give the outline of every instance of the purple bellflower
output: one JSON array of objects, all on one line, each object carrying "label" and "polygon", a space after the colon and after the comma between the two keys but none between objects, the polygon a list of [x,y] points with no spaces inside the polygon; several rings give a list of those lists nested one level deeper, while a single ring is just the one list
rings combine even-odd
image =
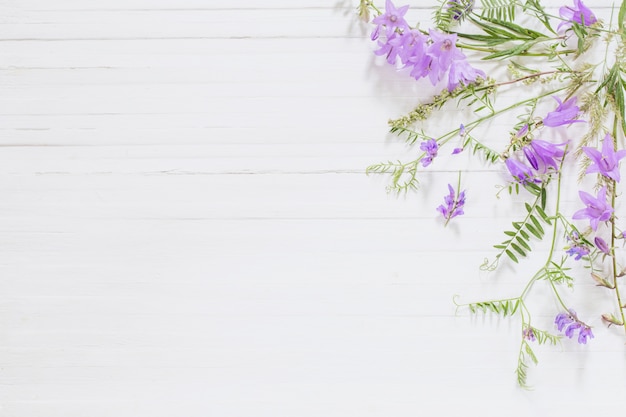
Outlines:
[{"label": "purple bellflower", "polygon": [[576,330],[579,330],[578,339],[578,344],[586,344],[587,339],[594,337],[590,327],[578,319],[577,315],[573,309],[571,309],[566,313],[559,313],[554,320],[558,330],[561,331],[565,330],[564,333],[568,338],[572,338]]},{"label": "purple bellflower", "polygon": [[463,58],[452,61],[449,71],[447,90],[452,92],[461,82],[465,85],[475,81],[479,77],[486,78],[486,74],[481,70],[472,67],[463,55]]},{"label": "purple bellflower", "polygon": [[378,40],[379,49],[375,50],[374,54],[378,56],[386,56],[386,59],[389,64],[395,65],[398,58],[402,56],[402,48],[398,46],[396,41],[400,38],[400,35],[393,34],[384,42]]},{"label": "purple bellflower", "polygon": [[402,6],[398,8],[389,0],[386,0],[385,13],[373,18],[372,23],[376,24],[377,26],[372,34],[372,40],[377,39],[382,26],[386,27],[386,36],[389,37],[398,29],[403,30],[407,30],[409,26],[404,17],[409,8],[409,5]]},{"label": "purple bellflower", "polygon": [[448,185],[449,194],[444,197],[444,201],[445,205],[440,205],[437,209],[443,216],[446,220],[446,225],[449,221],[449,220],[457,216],[464,214],[465,196],[466,191],[465,190],[461,192],[457,196],[455,191],[451,184]]},{"label": "purple bellflower", "polygon": [[597,248],[602,252],[607,255],[611,255],[609,246],[608,245],[606,241],[600,237],[595,237],[594,242]]},{"label": "purple bellflower", "polygon": [[429,166],[437,155],[438,149],[438,145],[436,139],[428,139],[430,140],[423,141],[420,145],[420,149],[427,154],[421,159],[422,166],[425,167]]},{"label": "purple bellflower", "polygon": [[626,156],[626,150],[620,150],[615,153],[613,139],[608,133],[604,138],[601,152],[594,148],[590,147],[583,147],[583,150],[592,161],[593,163],[587,169],[586,173],[599,173],[606,177],[614,180],[618,182],[620,181],[619,161]]},{"label": "purple bellflower", "polygon": [[504,162],[507,168],[514,179],[519,183],[525,185],[531,182],[538,183],[542,180],[536,179],[534,174],[531,168],[513,158],[509,158]]},{"label": "purple bellflower", "polygon": [[546,117],[542,120],[544,125],[550,127],[554,127],[568,124],[567,125],[577,122],[583,122],[585,121],[576,119],[579,112],[579,108],[576,104],[577,98],[573,97],[563,103],[558,97],[554,96],[553,97],[558,103],[557,108],[553,111],[548,113]]},{"label": "purple bellflower", "polygon": [[406,66],[411,65],[410,57],[423,56],[427,47],[427,37],[418,30],[412,29],[404,32],[388,43],[390,43],[398,48],[398,55],[402,63]]},{"label": "purple bellflower", "polygon": [[543,173],[547,172],[547,167],[551,167],[558,172],[558,164],[557,159],[561,159],[564,155],[564,150],[559,148],[561,146],[565,146],[566,143],[556,145],[542,140],[535,139],[530,142],[530,144],[524,147],[523,151],[528,161],[535,170],[543,169]]},{"label": "purple bellflower", "polygon": [[581,24],[585,26],[589,26],[597,22],[597,19],[591,10],[583,4],[581,0],[574,0],[574,6],[564,6],[559,9],[559,15],[566,20],[560,23],[557,29],[559,29],[563,26],[571,26],[572,23],[576,23]]},{"label": "purple bellflower", "polygon": [[576,211],[571,218],[576,219],[581,219],[588,218],[590,221],[590,225],[593,230],[597,230],[599,222],[608,221],[611,217],[614,210],[606,200],[607,187],[605,186],[599,190],[597,197],[595,197],[583,191],[579,191],[579,195],[582,201],[586,204],[586,208]]}]

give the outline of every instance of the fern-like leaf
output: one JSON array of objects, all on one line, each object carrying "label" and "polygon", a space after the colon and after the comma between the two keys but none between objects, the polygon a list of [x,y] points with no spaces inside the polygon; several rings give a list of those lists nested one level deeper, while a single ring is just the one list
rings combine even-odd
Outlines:
[{"label": "fern-like leaf", "polygon": [[494,19],[502,20],[512,22],[515,18],[515,14],[518,2],[515,0],[481,0],[482,10],[482,16],[487,18]]}]

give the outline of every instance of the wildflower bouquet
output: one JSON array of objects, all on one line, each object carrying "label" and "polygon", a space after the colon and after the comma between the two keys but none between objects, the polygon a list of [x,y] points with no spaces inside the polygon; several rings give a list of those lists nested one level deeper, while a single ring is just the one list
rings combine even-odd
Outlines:
[{"label": "wildflower bouquet", "polygon": [[[400,193],[418,189],[421,174],[437,163],[443,153],[450,155],[467,154],[493,168],[501,185],[500,189],[523,201],[526,214],[513,220],[500,241],[494,243],[495,257],[480,267],[487,271],[496,271],[502,261],[512,264],[523,262],[540,240],[547,244],[546,259],[517,296],[456,305],[474,314],[488,311],[503,316],[520,318],[520,347],[516,372],[518,384],[526,386],[528,365],[538,363],[533,344],[557,344],[562,339],[586,344],[595,337],[591,325],[563,300],[562,290],[574,288],[575,281],[590,279],[611,294],[612,305],[603,305],[598,315],[604,324],[626,330],[626,308],[624,250],[619,241],[626,239],[626,223],[622,224],[616,213],[620,195],[620,162],[626,155],[623,143],[626,132],[625,108],[626,68],[626,1],[614,11],[610,22],[603,22],[581,0],[553,9],[546,9],[539,0],[442,0],[433,13],[433,27],[425,30],[405,19],[410,6],[396,6],[389,0],[381,10],[370,0],[359,0],[359,16],[371,24],[371,39],[376,43],[375,54],[397,69],[399,74],[441,88],[440,92],[402,117],[389,121],[390,131],[406,141],[411,147],[414,157],[409,161],[385,162],[369,166],[368,174],[390,174],[389,190]],[[445,225],[463,215],[466,202],[470,204],[471,194],[461,189],[463,170],[459,170],[456,187],[449,183],[442,205],[433,208]],[[555,304],[553,325],[546,328],[535,326],[529,300],[532,288],[540,282],[548,287]],[[443,133],[433,134],[437,129],[429,123],[438,110],[455,105],[470,115],[463,124],[447,127]],[[508,137],[491,139],[483,127],[502,116],[511,121],[514,115],[519,121],[510,126]],[[575,182],[577,207],[574,211],[565,210],[562,204],[568,181]],[[501,77],[488,76],[481,66],[489,63],[506,64],[508,72]],[[505,106],[495,101],[502,93],[510,100]],[[482,58],[471,63],[467,55]]]}]

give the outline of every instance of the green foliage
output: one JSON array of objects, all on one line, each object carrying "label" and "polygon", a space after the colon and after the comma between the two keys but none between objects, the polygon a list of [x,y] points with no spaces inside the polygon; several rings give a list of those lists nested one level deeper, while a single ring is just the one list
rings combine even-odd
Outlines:
[{"label": "green foliage", "polygon": [[391,174],[391,183],[387,188],[387,192],[393,192],[398,194],[405,193],[412,190],[417,190],[419,187],[419,182],[417,178],[417,170],[419,159],[406,164],[399,161],[395,162],[390,161],[369,166],[366,170],[366,174]]},{"label": "green foliage", "polygon": [[558,265],[555,261],[550,261],[549,265],[544,268],[544,275],[541,276],[546,279],[547,279],[556,284],[565,284],[568,288],[573,288],[574,281],[572,276],[568,275],[567,271],[572,269],[568,267],[565,267],[566,257],[563,257]]},{"label": "green foliage", "polygon": [[495,313],[504,317],[511,316],[517,312],[520,306],[521,302],[521,298],[515,298],[513,299],[508,299],[489,301],[478,302],[467,304],[467,306],[471,313],[483,312],[484,313],[488,311]]},{"label": "green foliage", "polygon": [[454,1],[448,0],[440,0],[440,5],[435,10],[433,14],[433,20],[435,24],[435,27],[442,31],[448,31],[453,24],[461,24],[473,7],[473,0],[458,0]]},{"label": "green foliage", "polygon": [[603,88],[607,99],[604,105],[611,104],[616,115],[619,115],[623,134],[626,134],[626,122],[623,117],[626,113],[625,96],[626,82],[623,78],[623,70],[618,60],[611,68],[596,90],[597,95]]},{"label": "green foliage", "polygon": [[466,148],[470,147],[473,155],[478,154],[476,153],[482,154],[483,159],[488,162],[493,164],[501,160],[501,154],[477,140],[471,135],[467,134],[463,145],[465,149]]},{"label": "green foliage", "polygon": [[539,0],[527,0],[522,7],[523,12],[532,13],[551,33],[556,34],[550,23],[549,16],[541,4]]},{"label": "green foliage", "polygon": [[[522,337],[518,357],[518,364],[515,371],[518,383],[520,387],[529,388],[527,382],[529,363],[536,365],[538,364],[538,359],[528,340]],[[560,336],[554,335],[548,332],[533,327],[529,327],[532,331],[538,344],[545,344],[556,345],[560,340]]]},{"label": "green foliage", "polygon": [[397,126],[392,126],[389,133],[393,133],[400,137],[401,136],[405,136],[405,142],[410,145],[414,145],[416,142],[430,139],[432,138],[421,132],[417,131],[403,127]]},{"label": "green foliage", "polygon": [[499,244],[494,245],[495,248],[500,250],[491,264],[483,264],[480,269],[487,270],[495,270],[501,256],[505,255],[515,263],[519,263],[519,257],[525,257],[531,252],[532,248],[530,243],[531,235],[541,241],[546,233],[543,225],[552,225],[552,221],[545,212],[547,193],[544,184],[542,187],[538,187],[537,190],[533,189],[536,194],[533,204],[525,203],[525,207],[527,214],[525,218],[521,221],[516,221],[512,222],[513,229],[503,231],[508,238]]},{"label": "green foliage", "polygon": [[515,19],[516,10],[518,6],[517,0],[481,0],[482,10],[481,17],[489,19],[494,19],[512,21]]}]

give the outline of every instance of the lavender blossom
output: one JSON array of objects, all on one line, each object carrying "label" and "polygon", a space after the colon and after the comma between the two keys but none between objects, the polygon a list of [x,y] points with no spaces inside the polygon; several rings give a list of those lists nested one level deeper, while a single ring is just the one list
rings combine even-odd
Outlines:
[{"label": "lavender blossom", "polygon": [[428,139],[430,140],[423,141],[420,145],[420,149],[427,154],[422,158],[421,162],[423,167],[429,166],[437,155],[438,149],[438,145],[436,139]]},{"label": "lavender blossom", "polygon": [[559,9],[559,13],[561,17],[566,20],[559,24],[557,30],[564,26],[568,27],[575,23],[581,24],[585,26],[589,26],[597,22],[597,19],[593,13],[589,8],[585,6],[581,0],[574,0],[574,7],[564,6]]},{"label": "lavender blossom", "polygon": [[590,252],[589,248],[585,246],[579,245],[574,245],[569,248],[566,252],[569,256],[574,256],[574,260],[580,260],[583,256],[587,256]]},{"label": "lavender blossom", "polygon": [[372,22],[377,25],[372,35],[372,40],[378,39],[377,38],[382,26],[384,26],[386,30],[386,36],[389,37],[398,30],[402,31],[404,30],[408,30],[409,26],[404,17],[409,8],[409,5],[402,6],[398,8],[389,0],[386,0],[385,13],[378,16],[373,19]]},{"label": "lavender blossom", "polygon": [[577,315],[573,309],[571,309],[566,313],[559,313],[554,320],[558,330],[561,331],[565,330],[564,333],[568,338],[572,338],[577,330],[579,331],[578,339],[578,343],[586,345],[587,339],[594,337],[590,327],[578,319]]},{"label": "lavender blossom", "polygon": [[457,216],[465,214],[463,210],[465,202],[465,190],[461,192],[457,196],[455,191],[451,184],[448,185],[449,194],[444,197],[444,201],[445,205],[440,205],[437,209],[443,216],[446,220],[446,225],[449,221],[449,220]]},{"label": "lavender blossom", "polygon": [[574,256],[574,260],[580,260],[584,256],[589,255],[590,249],[584,240],[580,236],[577,231],[573,230],[570,234],[566,236],[567,241],[571,243],[569,247],[567,248],[566,253],[571,256]]},{"label": "lavender blossom", "polygon": [[585,172],[588,173],[599,173],[606,177],[619,182],[621,178],[620,176],[619,161],[626,156],[626,150],[620,150],[615,153],[613,139],[608,133],[603,140],[601,152],[594,148],[590,147],[583,147],[583,150],[592,161],[592,163]]},{"label": "lavender blossom", "polygon": [[457,34],[445,34],[432,29],[430,29],[429,34],[432,42],[428,48],[427,53],[432,59],[430,66],[430,70],[428,74],[432,84],[434,85],[441,80],[450,67],[454,60],[465,59],[465,55],[456,47]]},{"label": "lavender blossom", "polygon": [[486,74],[481,70],[472,67],[465,58],[465,56],[461,59],[453,60],[450,66],[448,77],[448,85],[447,87],[448,91],[452,91],[460,84],[466,85],[477,80],[478,77],[486,78]]},{"label": "lavender blossom", "polygon": [[532,328],[533,327],[526,327],[523,329],[522,336],[523,338],[530,341],[536,341],[536,337]]},{"label": "lavender blossom", "polygon": [[583,122],[585,121],[576,119],[579,112],[579,107],[575,105],[578,98],[573,97],[563,103],[558,97],[554,96],[553,97],[558,103],[557,108],[553,111],[548,113],[546,117],[543,120],[543,125],[550,127],[554,127],[579,122]]},{"label": "lavender blossom", "polygon": [[605,186],[600,189],[597,198],[583,191],[579,191],[579,195],[581,199],[587,206],[586,208],[576,211],[572,217],[574,219],[580,219],[589,218],[591,227],[595,232],[600,222],[608,221],[611,217],[614,210],[606,200],[607,187]]}]

